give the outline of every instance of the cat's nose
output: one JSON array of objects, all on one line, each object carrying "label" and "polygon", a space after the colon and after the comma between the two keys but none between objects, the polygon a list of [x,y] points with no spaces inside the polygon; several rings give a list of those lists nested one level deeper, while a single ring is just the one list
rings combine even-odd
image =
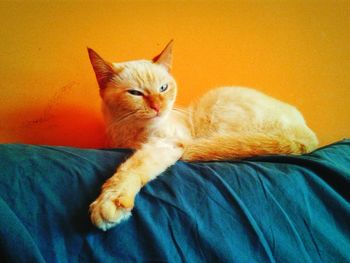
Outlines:
[{"label": "cat's nose", "polygon": [[152,103],[151,102],[150,107],[158,113],[159,113],[160,109],[160,105],[156,103]]}]

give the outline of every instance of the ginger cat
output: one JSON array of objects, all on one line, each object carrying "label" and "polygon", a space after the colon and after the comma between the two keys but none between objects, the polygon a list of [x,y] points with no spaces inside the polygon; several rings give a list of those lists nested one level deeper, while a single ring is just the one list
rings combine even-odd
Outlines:
[{"label": "ginger cat", "polygon": [[173,108],[177,92],[177,85],[170,73],[172,62],[172,40],[160,54],[152,60],[139,60],[112,64],[103,60],[94,50],[88,49],[90,59],[99,85],[103,112],[105,118],[108,136],[112,147],[132,148],[136,150],[132,156],[119,166],[115,174],[103,185],[101,195],[90,205],[91,220],[100,229],[107,230],[130,216],[136,195],[142,187],[180,159],[187,161],[199,161],[224,160],[270,154],[303,154],[315,149],[318,143],[316,136],[307,126],[301,114],[296,108],[252,89],[237,87],[224,87],[210,91],[186,109]]}]

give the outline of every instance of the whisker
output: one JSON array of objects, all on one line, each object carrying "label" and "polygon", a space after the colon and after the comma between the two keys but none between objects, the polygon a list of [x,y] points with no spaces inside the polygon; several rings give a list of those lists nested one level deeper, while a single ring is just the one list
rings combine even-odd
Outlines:
[{"label": "whisker", "polygon": [[127,119],[129,117],[137,112],[139,110],[134,110],[134,111],[127,113],[123,115],[118,119],[116,121],[117,123]]}]

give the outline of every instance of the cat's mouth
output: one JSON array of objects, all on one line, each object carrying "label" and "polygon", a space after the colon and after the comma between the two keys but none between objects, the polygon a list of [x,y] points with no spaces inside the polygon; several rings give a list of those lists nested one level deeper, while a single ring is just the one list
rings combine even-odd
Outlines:
[{"label": "cat's mouth", "polygon": [[149,117],[147,118],[149,119],[155,119],[160,117],[160,115],[161,114],[157,113]]},{"label": "cat's mouth", "polygon": [[152,119],[160,117],[162,113],[161,111],[153,111],[151,115],[150,113],[151,116],[148,118]]},{"label": "cat's mouth", "polygon": [[155,113],[150,116],[149,115],[149,119],[157,119],[161,117],[162,116],[162,112],[153,112]]}]

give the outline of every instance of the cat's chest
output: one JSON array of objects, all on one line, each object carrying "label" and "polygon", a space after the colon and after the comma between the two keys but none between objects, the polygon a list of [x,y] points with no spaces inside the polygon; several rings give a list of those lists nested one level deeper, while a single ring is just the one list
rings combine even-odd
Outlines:
[{"label": "cat's chest", "polygon": [[176,141],[181,142],[187,141],[191,139],[191,131],[187,120],[186,115],[179,115],[178,113],[174,113],[167,117],[169,118],[160,119],[151,123],[147,123],[143,122],[139,123],[135,122],[131,123],[130,122],[125,125],[117,124],[119,123],[110,124],[107,130],[108,135],[110,142],[110,144],[114,147],[132,148],[136,149],[148,141],[155,139],[168,139],[172,141]]},{"label": "cat's chest", "polygon": [[110,143],[109,144],[114,147],[121,148],[131,148],[135,149],[140,147],[143,143],[145,143],[148,137],[148,134],[143,127],[131,126],[126,126],[116,125],[114,126],[110,126],[107,132]]},{"label": "cat's chest", "polygon": [[191,138],[191,134],[190,130],[188,126],[181,122],[172,120],[168,120],[160,125],[157,129],[153,131],[151,136],[162,138],[165,138],[172,139],[180,141],[187,140]]}]

